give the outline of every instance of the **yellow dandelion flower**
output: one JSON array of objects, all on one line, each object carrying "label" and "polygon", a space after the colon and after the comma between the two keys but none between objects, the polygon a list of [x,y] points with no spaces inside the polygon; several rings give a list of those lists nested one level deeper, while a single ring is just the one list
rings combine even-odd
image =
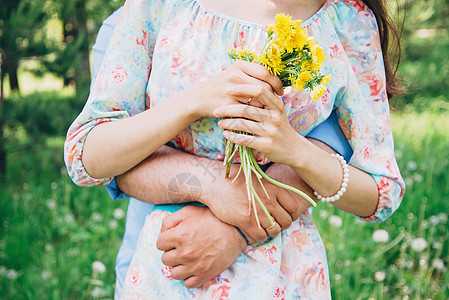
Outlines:
[{"label": "yellow dandelion flower", "polygon": [[292,34],[292,26],[293,24],[292,17],[281,13],[275,16],[275,21],[276,21],[275,25],[276,33],[277,34],[279,38],[283,38]]},{"label": "yellow dandelion flower", "polygon": [[326,75],[326,76],[322,78],[321,82],[313,88],[310,94],[313,101],[316,101],[320,99],[324,94],[324,93],[327,89],[326,85],[329,83],[330,79],[330,75]]},{"label": "yellow dandelion flower", "polygon": [[293,36],[294,42],[293,48],[294,46],[294,48],[299,50],[303,48],[306,45],[308,38],[306,31],[304,28],[298,28],[300,29],[296,29]]},{"label": "yellow dandelion flower", "polygon": [[326,55],[324,52],[324,49],[319,46],[315,43],[314,45],[310,47],[310,49],[312,57],[312,69],[317,70],[319,70],[325,59]]},{"label": "yellow dandelion flower", "polygon": [[311,73],[307,71],[300,73],[299,75],[293,82],[292,88],[295,90],[299,91],[303,89],[308,81],[309,81],[314,78],[313,77]]},{"label": "yellow dandelion flower", "polygon": [[285,67],[282,61],[282,56],[281,58],[282,53],[279,51],[275,45],[271,45],[269,49],[267,51],[265,55],[260,55],[257,59],[261,64],[268,68],[271,73],[275,75],[279,75],[284,69]]}]

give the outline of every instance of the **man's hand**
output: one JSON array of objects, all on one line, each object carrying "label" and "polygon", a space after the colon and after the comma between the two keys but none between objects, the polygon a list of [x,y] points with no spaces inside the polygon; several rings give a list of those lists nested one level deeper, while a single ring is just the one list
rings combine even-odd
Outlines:
[{"label": "man's hand", "polygon": [[188,206],[164,218],[160,234],[156,245],[158,249],[165,252],[162,256],[162,261],[165,265],[173,267],[171,271],[172,277],[176,279],[183,280],[186,287],[193,288],[200,286],[217,276],[229,267],[246,246],[246,242],[243,238],[233,226],[223,223],[213,215],[209,209],[205,207]]},{"label": "man's hand", "polygon": [[[292,168],[288,166],[280,164],[275,163],[270,166],[266,172],[267,175],[274,179],[278,181],[296,188],[300,190],[308,195],[316,201],[313,191]],[[291,216],[292,220],[297,220],[302,212],[308,209],[311,205],[306,199],[297,194],[284,189],[279,188],[277,194],[279,203]]]}]

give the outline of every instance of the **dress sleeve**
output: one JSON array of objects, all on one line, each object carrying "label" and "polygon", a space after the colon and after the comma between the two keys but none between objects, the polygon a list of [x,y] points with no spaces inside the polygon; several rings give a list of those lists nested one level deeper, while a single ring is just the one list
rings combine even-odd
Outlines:
[{"label": "dress sleeve", "polygon": [[347,56],[349,64],[346,89],[336,101],[339,123],[354,152],[349,163],[354,166],[370,174],[374,179],[377,185],[379,193],[379,202],[374,215],[362,219],[368,221],[381,222],[388,218],[400,205],[405,191],[405,185],[400,173],[394,154],[394,144],[390,120],[389,104],[386,91],[386,82],[382,52],[376,19],[372,12],[363,3],[357,7],[357,11],[350,20],[344,20],[346,26],[339,29],[340,40]]},{"label": "dress sleeve", "polygon": [[69,128],[64,147],[64,159],[70,176],[75,183],[83,186],[102,185],[110,182],[113,178],[103,178],[99,179],[89,176],[82,163],[82,152],[85,140],[88,134],[93,127],[99,124],[129,117],[144,111],[146,107],[146,89],[151,68],[153,48],[161,25],[169,5],[169,0],[127,0],[116,28],[108,46],[101,68],[93,83],[89,97],[85,106],[82,111]]}]

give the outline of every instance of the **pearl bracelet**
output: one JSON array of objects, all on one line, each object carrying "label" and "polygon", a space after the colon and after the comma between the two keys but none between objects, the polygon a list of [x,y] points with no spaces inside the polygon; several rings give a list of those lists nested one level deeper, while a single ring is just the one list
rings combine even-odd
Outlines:
[{"label": "pearl bracelet", "polygon": [[320,195],[315,191],[314,190],[314,195],[316,196],[318,200],[320,200],[324,202],[335,202],[335,201],[340,199],[346,191],[347,186],[349,181],[349,170],[348,166],[342,155],[336,154],[331,154],[332,157],[336,157],[339,161],[343,169],[343,179],[340,190],[334,195],[328,197],[324,197]]}]

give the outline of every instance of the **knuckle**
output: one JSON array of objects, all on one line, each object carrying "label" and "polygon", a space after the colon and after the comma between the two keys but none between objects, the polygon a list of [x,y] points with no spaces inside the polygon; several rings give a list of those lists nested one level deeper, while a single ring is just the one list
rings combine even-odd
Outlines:
[{"label": "knuckle", "polygon": [[192,248],[186,248],[182,250],[179,256],[181,259],[186,260],[190,260],[194,258],[195,252]]}]

